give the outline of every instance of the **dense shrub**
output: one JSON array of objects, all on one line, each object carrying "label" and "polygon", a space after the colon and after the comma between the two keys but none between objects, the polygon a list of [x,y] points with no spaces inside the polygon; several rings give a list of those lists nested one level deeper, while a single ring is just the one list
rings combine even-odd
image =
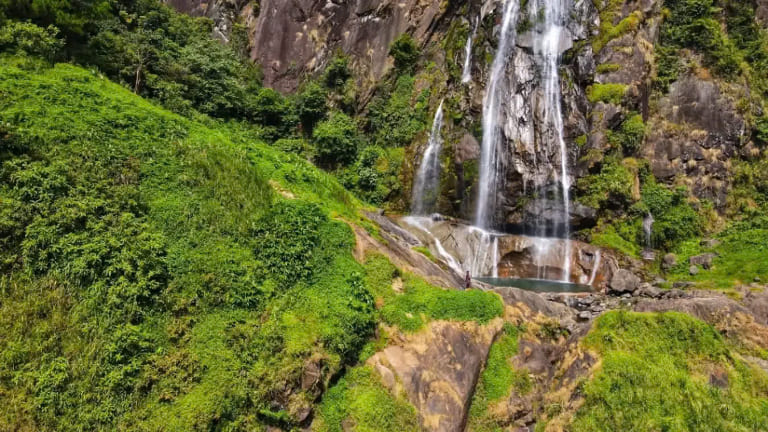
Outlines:
[{"label": "dense shrub", "polygon": [[394,59],[395,66],[399,71],[407,72],[413,69],[420,55],[420,50],[415,40],[408,33],[404,33],[394,40],[390,46],[389,53]]},{"label": "dense shrub", "polygon": [[390,93],[384,91],[370,102],[366,128],[374,137],[375,144],[382,147],[402,147],[410,145],[418,134],[427,128],[428,97],[429,93],[427,89],[418,94],[414,94],[415,79],[409,75],[404,75],[397,78]]},{"label": "dense shrub", "polygon": [[641,206],[653,215],[654,219],[652,234],[653,246],[669,250],[682,241],[701,235],[702,223],[701,217],[698,213],[688,202],[688,191],[684,188],[679,188],[672,190],[653,181],[647,181],[643,186],[641,194]]},{"label": "dense shrub", "polygon": [[356,124],[350,117],[340,112],[332,113],[328,120],[321,122],[316,128],[313,133],[313,141],[317,150],[317,160],[320,165],[327,167],[344,166],[354,161],[357,156],[359,147],[359,139]]},{"label": "dense shrub", "polygon": [[609,156],[603,161],[599,173],[586,176],[578,180],[577,186],[580,191],[579,200],[584,204],[594,208],[610,208],[619,209],[628,207],[633,201],[633,186],[635,182],[635,174],[630,168],[628,164],[623,162],[618,156]]},{"label": "dense shrub", "polygon": [[59,29],[51,25],[46,28],[42,28],[30,23],[15,22],[11,22],[0,28],[0,52],[6,51],[19,54],[23,53],[34,56],[39,56],[51,61],[61,49],[63,45],[63,41],[58,38]]},{"label": "dense shrub", "polygon": [[328,221],[319,207],[313,204],[287,201],[278,203],[257,223],[258,227],[253,234],[256,240],[254,252],[258,258],[268,269],[272,278],[278,281],[282,287],[290,286],[301,280],[309,280],[315,268],[313,253],[320,239],[320,227]]},{"label": "dense shrub", "polygon": [[634,155],[639,150],[645,135],[645,125],[641,115],[634,113],[624,120],[617,131],[611,131],[609,135],[609,141],[614,145],[622,149],[625,155],[630,156]]}]

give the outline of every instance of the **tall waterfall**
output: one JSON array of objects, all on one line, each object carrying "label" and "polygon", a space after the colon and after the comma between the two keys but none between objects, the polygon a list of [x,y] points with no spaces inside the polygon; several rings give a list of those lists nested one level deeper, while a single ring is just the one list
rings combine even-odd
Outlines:
[{"label": "tall waterfall", "polygon": [[479,23],[479,16],[475,21],[473,28],[468,37],[465,49],[465,60],[463,68],[462,79],[463,84],[469,83],[471,80],[471,68],[472,46],[472,42],[476,34]]},{"label": "tall waterfall", "polygon": [[559,154],[559,172],[552,173],[558,178],[562,203],[562,218],[554,228],[554,234],[566,238],[562,279],[567,282],[570,278],[571,256],[571,248],[569,243],[570,233],[570,198],[569,191],[571,183],[568,167],[568,154],[564,136],[563,116],[562,111],[559,66],[561,47],[565,25],[568,18],[564,0],[536,0],[531,2],[531,19],[537,19],[543,9],[544,15],[541,30],[534,33],[534,50],[537,56],[541,74],[544,97],[544,115],[545,123],[540,129],[547,131],[542,136],[548,149],[556,147]]},{"label": "tall waterfall", "polygon": [[442,147],[442,141],[441,132],[443,120],[443,101],[441,101],[434,118],[431,132],[426,150],[424,154],[415,179],[412,194],[412,214],[419,215],[424,215],[435,210],[437,199],[439,192],[440,168],[440,155]]},{"label": "tall waterfall", "polygon": [[516,35],[516,28],[519,11],[519,0],[506,0],[504,8],[499,46],[494,59],[485,96],[483,110],[483,134],[479,170],[478,193],[475,216],[475,224],[481,228],[491,228],[497,207],[497,187],[502,180],[499,154],[501,145],[500,140],[500,107],[502,98],[510,96],[503,89],[502,82],[511,50],[515,43]]}]

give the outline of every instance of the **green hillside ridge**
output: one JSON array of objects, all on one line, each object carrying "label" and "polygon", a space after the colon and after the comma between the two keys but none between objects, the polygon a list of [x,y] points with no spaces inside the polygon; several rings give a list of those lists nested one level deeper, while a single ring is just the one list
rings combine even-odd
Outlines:
[{"label": "green hillside ridge", "polygon": [[[241,125],[182,118],[145,101],[94,72],[61,63],[50,69],[28,59],[4,58],[0,64],[0,121],[2,125],[2,298],[0,318],[0,398],[8,408],[0,417],[0,427],[60,430],[112,428],[185,430],[215,427],[250,429],[266,423],[291,424],[317,395],[296,389],[276,410],[270,403],[278,389],[291,388],[308,361],[319,365],[326,381],[346,365],[354,364],[380,317],[373,304],[376,290],[352,255],[354,240],[351,230],[340,219],[367,224],[358,214],[360,203],[331,178],[300,158],[271,149]],[[495,295],[442,291],[408,276],[406,294],[384,308],[382,319],[414,329],[427,317],[446,319],[486,319],[501,313],[500,301]]]}]

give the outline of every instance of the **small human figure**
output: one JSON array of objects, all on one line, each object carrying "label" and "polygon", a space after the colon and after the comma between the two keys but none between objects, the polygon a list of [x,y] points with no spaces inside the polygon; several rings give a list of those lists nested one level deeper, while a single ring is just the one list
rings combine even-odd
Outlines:
[{"label": "small human figure", "polygon": [[465,280],[465,288],[468,289],[471,287],[471,279],[470,272],[468,271],[466,271]]}]

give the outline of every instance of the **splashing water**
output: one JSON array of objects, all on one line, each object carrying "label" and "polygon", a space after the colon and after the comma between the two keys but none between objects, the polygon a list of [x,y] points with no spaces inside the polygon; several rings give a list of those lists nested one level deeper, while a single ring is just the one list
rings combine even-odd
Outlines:
[{"label": "splashing water", "polygon": [[453,270],[463,277],[467,270],[474,277],[498,277],[497,265],[499,257],[499,234],[481,229],[473,226],[467,226],[466,230],[470,234],[465,237],[466,241],[456,242],[452,234],[445,239],[448,249],[443,243],[433,229],[439,222],[435,222],[434,217],[422,216],[408,216],[400,219],[405,223],[421,231],[429,241],[427,245]]},{"label": "splashing water", "polygon": [[549,0],[542,2],[537,0],[531,3],[531,14],[537,14],[543,9],[544,15],[543,28],[534,43],[535,53],[540,57],[539,61],[543,83],[545,120],[550,127],[545,130],[552,131],[546,138],[548,147],[552,141],[558,145],[560,168],[556,175],[559,179],[563,213],[560,227],[555,227],[556,233],[566,238],[562,280],[567,283],[570,279],[571,263],[570,232],[570,191],[571,182],[568,170],[568,156],[567,147],[564,139],[559,68],[560,54],[565,22],[567,18],[564,0]]},{"label": "splashing water", "polygon": [[475,215],[475,225],[481,228],[492,228],[497,206],[497,188],[502,179],[499,155],[500,145],[500,106],[502,98],[508,96],[502,84],[506,67],[509,59],[510,49],[514,45],[516,37],[516,27],[519,11],[519,0],[507,0],[504,7],[500,39],[498,48],[493,62],[483,107],[483,135],[479,171],[478,194]]},{"label": "splashing water", "polygon": [[468,38],[465,49],[465,60],[463,68],[462,79],[461,83],[466,84],[471,81],[471,67],[472,47],[472,43],[477,31],[478,26],[479,22],[479,16],[475,21],[473,29]]},{"label": "splashing water", "polygon": [[440,155],[442,147],[442,137],[440,136],[443,120],[443,102],[441,101],[434,118],[431,132],[426,150],[424,154],[415,179],[412,194],[412,214],[419,215],[426,215],[433,211],[436,203],[439,191],[440,169]]}]

